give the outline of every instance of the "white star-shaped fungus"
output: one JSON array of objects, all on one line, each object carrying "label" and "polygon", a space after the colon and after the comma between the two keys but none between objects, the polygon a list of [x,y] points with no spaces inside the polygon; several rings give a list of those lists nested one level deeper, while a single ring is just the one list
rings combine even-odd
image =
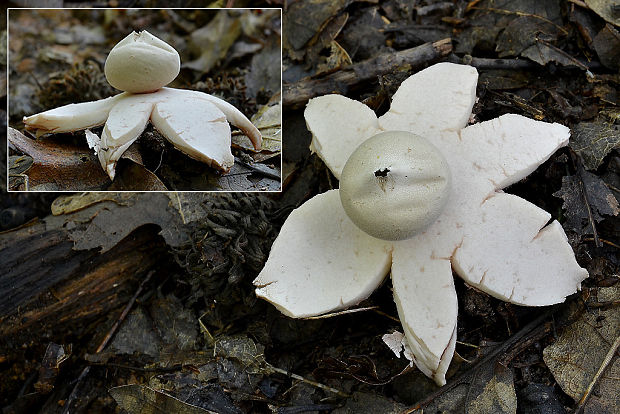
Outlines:
[{"label": "white star-shaped fungus", "polygon": [[[420,370],[440,385],[445,384],[445,374],[453,355],[456,340],[457,300],[452,273],[453,269],[468,284],[503,300],[520,305],[541,306],[558,303],[577,290],[588,274],[577,262],[563,230],[557,221],[549,222],[551,214],[516,196],[504,193],[501,189],[524,178],[568,142],[569,130],[565,126],[541,122],[517,115],[507,115],[466,127],[475,99],[477,71],[472,67],[441,62],[406,79],[392,98],[391,110],[379,118],[365,105],[340,95],[329,95],[312,99],[307,105],[305,117],[313,138],[311,146],[339,180],[348,157],[368,138],[385,131],[406,131],[422,137],[436,147],[446,160],[451,172],[450,195],[439,217],[425,229],[406,240],[393,241],[377,239],[360,230],[345,213],[338,190],[332,190],[314,197],[292,212],[274,243],[268,260],[255,281],[257,295],[269,301],[290,317],[305,317],[322,314],[352,306],[367,298],[387,274],[391,273],[395,303],[414,361]],[[378,199],[375,215],[385,215],[383,203]]]},{"label": "white star-shaped fungus", "polygon": [[228,172],[235,162],[231,150],[231,134],[229,122],[238,127],[250,138],[255,149],[261,149],[261,133],[239,110],[224,100],[202,92],[163,87],[176,78],[180,69],[180,59],[177,51],[169,45],[146,31],[131,33],[114,47],[106,60],[105,73],[109,83],[116,88],[125,91],[119,95],[92,102],[71,104],[26,117],[23,121],[28,129],[36,130],[37,134],[71,132],[105,124],[100,140],[90,135],[89,144],[94,146],[103,169],[113,180],[116,164],[121,156],[141,134],[150,120],[154,127],[177,148],[189,156],[223,172]]}]

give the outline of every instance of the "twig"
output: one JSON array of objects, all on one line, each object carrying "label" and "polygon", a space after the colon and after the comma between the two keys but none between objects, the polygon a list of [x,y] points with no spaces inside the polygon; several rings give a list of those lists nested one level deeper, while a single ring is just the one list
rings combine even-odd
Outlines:
[{"label": "twig", "polygon": [[[116,321],[110,329],[97,348],[95,353],[100,353],[107,345],[133,306],[138,297],[155,272],[156,271],[151,270],[142,281],[133,296],[127,304]],[[69,414],[74,400],[76,399],[81,385],[90,371],[90,366],[86,366],[82,371],[77,380],[71,393],[67,399],[63,409],[62,414]]]},{"label": "twig", "polygon": [[181,364],[177,364],[173,366],[169,367],[160,367],[148,368],[112,363],[90,363],[89,366],[102,367],[108,367],[128,370],[147,373],[151,372],[155,373],[164,372],[174,372],[182,370],[185,367]]},{"label": "twig", "polygon": [[457,340],[456,342],[457,344],[473,348],[478,349],[480,349],[480,346],[478,345],[473,344],[465,342],[462,342]]},{"label": "twig", "polygon": [[466,55],[460,58],[457,55],[451,54],[449,60],[450,62],[463,64],[472,66],[478,69],[528,69],[537,67],[538,65],[533,62],[526,59],[504,59],[482,58],[473,57],[470,55]]},{"label": "twig", "polygon": [[292,406],[284,407],[280,407],[275,410],[275,414],[298,414],[311,412],[326,411],[330,411],[336,408],[333,404],[310,404],[308,405]]},{"label": "twig", "polygon": [[[256,166],[243,161],[243,160],[238,157],[235,157],[235,162],[236,162],[251,170],[254,173],[260,174],[268,178],[270,178],[279,181],[281,180],[281,176],[275,173],[268,170],[257,167]],[[227,176],[229,176],[234,174],[230,174]]]},{"label": "twig", "polygon": [[586,71],[589,77],[595,77],[589,70],[588,66],[559,48],[544,40],[536,37],[536,41],[548,47],[564,57],[578,67]]},{"label": "twig", "polygon": [[410,414],[423,409],[436,399],[445,393],[468,381],[483,365],[495,359],[499,355],[507,351],[517,344],[524,337],[529,334],[537,328],[556,311],[551,309],[527,325],[522,329],[473,365],[465,372],[449,382],[449,383],[426,397],[413,406],[405,410],[400,414]]},{"label": "twig", "polygon": [[378,309],[374,309],[374,312],[378,314],[379,315],[386,317],[396,322],[400,323],[400,319],[389,314]]},{"label": "twig", "polygon": [[451,39],[447,38],[435,42],[431,42],[409,49],[401,51],[381,54],[376,57],[346,67],[339,71],[318,79],[306,78],[294,84],[285,84],[283,88],[283,107],[288,108],[299,108],[310,99],[316,96],[332,93],[345,93],[350,89],[366,81],[373,80],[379,75],[393,71],[396,67],[408,65],[413,69],[418,69],[429,63],[433,63],[446,56],[452,51]]},{"label": "twig", "polygon": [[316,319],[324,319],[342,315],[347,314],[360,312],[369,310],[373,310],[378,308],[378,306],[373,306],[369,307],[365,307],[359,308],[349,309],[342,311],[334,312],[326,314],[324,314],[316,316],[312,316],[304,318],[303,319],[313,320]]},{"label": "twig", "polygon": [[608,352],[601,365],[590,383],[586,389],[575,410],[576,414],[582,413],[585,405],[595,386],[598,381],[604,372],[610,364],[617,352],[620,347],[620,336],[618,336]]},{"label": "twig", "polygon": [[510,362],[518,355],[532,345],[537,341],[543,338],[553,331],[553,323],[549,322],[542,325],[536,329],[523,340],[518,343],[504,354],[498,361],[500,365],[507,367]]},{"label": "twig", "polygon": [[584,169],[579,159],[577,159],[577,165],[579,180],[579,184],[584,200],[585,204],[592,230],[593,234],[594,241],[597,248],[601,248],[602,244],[598,236],[598,235],[589,200],[583,179],[583,175]]},{"label": "twig", "polygon": [[330,392],[342,397],[348,398],[350,395],[342,391],[314,381],[305,378],[301,376],[273,366],[269,365],[268,369],[274,372],[282,374],[297,380],[308,384],[317,388],[321,388],[322,389]]},{"label": "twig", "polygon": [[[612,242],[605,239],[599,238],[599,240],[603,243],[607,244],[613,247],[620,249],[620,245],[617,244]],[[594,238],[586,237],[588,238],[584,238],[584,241],[595,241],[595,239]]]}]

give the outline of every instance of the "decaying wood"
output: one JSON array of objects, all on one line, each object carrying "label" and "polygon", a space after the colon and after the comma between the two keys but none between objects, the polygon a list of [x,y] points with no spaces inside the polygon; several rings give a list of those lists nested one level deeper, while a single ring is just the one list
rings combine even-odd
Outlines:
[{"label": "decaying wood", "polygon": [[42,343],[48,340],[63,341],[53,333],[83,333],[89,329],[88,324],[127,303],[146,272],[154,267],[165,249],[163,241],[155,236],[159,228],[146,226],[136,230],[107,252],[101,253],[96,249],[76,251],[69,237],[69,231],[63,228],[48,230],[42,222],[0,234],[0,262],[4,265],[0,277],[0,339],[0,355],[11,360],[11,354],[22,348],[15,345],[24,341]]},{"label": "decaying wood", "polygon": [[285,108],[296,109],[302,106],[310,99],[317,96],[333,93],[346,94],[348,90],[359,84],[372,80],[378,76],[389,72],[400,66],[408,65],[413,69],[417,69],[435,62],[451,53],[452,49],[451,39],[447,38],[435,42],[431,42],[412,48],[401,51],[381,54],[373,58],[348,66],[342,70],[317,79],[309,78],[304,79],[294,84],[284,84],[283,89],[283,104]]},{"label": "decaying wood", "polygon": [[[142,281],[131,299],[126,305],[118,318],[101,342],[95,351],[95,353],[99,353],[103,351],[129,313],[138,297],[142,292],[144,288],[150,280],[155,271],[151,270]],[[72,391],[67,400],[62,413],[70,413],[79,392],[81,385],[88,374],[90,370],[90,366],[83,367],[83,369],[74,386]]]}]

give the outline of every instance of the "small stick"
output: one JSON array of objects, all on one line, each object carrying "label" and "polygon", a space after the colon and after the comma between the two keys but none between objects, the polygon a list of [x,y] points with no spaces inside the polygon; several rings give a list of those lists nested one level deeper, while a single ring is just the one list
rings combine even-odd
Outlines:
[{"label": "small stick", "polygon": [[418,69],[430,63],[434,63],[452,52],[452,45],[450,37],[434,42],[429,42],[419,46],[401,51],[381,54],[374,58],[353,64],[339,71],[317,79],[305,78],[294,84],[285,84],[283,88],[283,107],[292,109],[301,108],[310,98],[331,93],[345,93],[350,89],[364,82],[373,80],[378,76],[393,71],[396,67],[408,65],[413,69]]},{"label": "small stick", "polygon": [[595,221],[593,217],[586,188],[584,183],[583,176],[584,170],[582,165],[578,159],[578,168],[579,184],[584,200],[585,204],[592,230],[595,246],[598,248],[602,247],[602,244],[598,236],[598,233],[596,227]]},{"label": "small stick", "polygon": [[[620,249],[620,245],[614,243],[605,239],[599,238],[599,241],[603,243],[607,244],[613,247]],[[586,237],[588,238],[584,238],[584,241],[595,241],[595,239],[594,238]]]},{"label": "small stick", "polygon": [[[251,170],[251,173],[256,173],[275,180],[280,182],[281,178],[277,173],[268,170],[262,169],[252,164],[248,163],[244,161],[239,157],[235,157],[235,162],[236,162]],[[226,176],[234,175],[235,174],[230,174]],[[240,174],[246,174],[245,172]]]},{"label": "small stick", "polygon": [[508,69],[512,70],[517,69],[528,69],[537,67],[538,65],[531,61],[524,59],[505,59],[479,58],[468,55],[465,56],[461,59],[454,55],[450,60],[451,61],[472,66],[478,69]]},{"label": "small stick", "polygon": [[279,368],[269,365],[268,369],[274,372],[282,374],[290,377],[297,380],[308,384],[314,387],[323,389],[324,390],[335,394],[341,397],[350,397],[350,395],[342,391],[337,389],[305,378],[301,376]]},{"label": "small stick", "polygon": [[[117,320],[110,329],[94,353],[100,353],[107,345],[133,306],[136,300],[141,293],[145,286],[151,278],[155,271],[151,270],[140,284],[135,293],[125,307]],[[77,397],[78,392],[82,382],[84,381],[90,370],[90,365],[84,368],[79,376],[73,389],[66,401],[62,414],[69,414],[73,402]]]},{"label": "small stick", "polygon": [[318,319],[324,319],[342,315],[347,314],[355,313],[369,310],[373,310],[378,308],[378,306],[372,306],[370,307],[365,307],[359,308],[349,309],[342,311],[334,312],[320,315],[316,316],[312,316],[304,318],[303,319],[311,320]]},{"label": "small stick", "polygon": [[588,386],[585,391],[576,408],[574,412],[577,414],[583,412],[584,407],[596,384],[606,369],[610,364],[617,352],[620,346],[620,336],[618,336],[608,352],[601,365]]}]

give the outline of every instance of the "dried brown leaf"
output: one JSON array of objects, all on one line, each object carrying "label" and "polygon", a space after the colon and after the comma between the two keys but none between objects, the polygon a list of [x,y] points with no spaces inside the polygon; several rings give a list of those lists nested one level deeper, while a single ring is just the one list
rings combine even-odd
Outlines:
[{"label": "dried brown leaf", "polygon": [[[178,246],[188,240],[188,229],[186,225],[191,221],[177,210],[179,204],[170,199],[168,193],[106,193],[105,196],[82,199],[80,195],[73,195],[56,202],[56,211],[73,210],[72,214],[63,214],[46,218],[46,225],[52,228],[65,227],[74,228],[70,233],[70,237],[75,243],[74,249],[79,250],[97,248],[107,251],[138,227],[147,224],[156,224],[162,229],[160,233],[167,243],[172,247]],[[190,219],[199,219],[199,212],[200,200],[195,200],[197,208]],[[197,193],[197,197],[209,197],[209,194]],[[84,222],[85,226],[75,225]]]},{"label": "dried brown leaf", "polygon": [[205,26],[193,32],[191,36],[191,44],[194,49],[200,52],[200,57],[181,66],[203,73],[207,73],[222,59],[226,56],[230,48],[241,34],[241,22],[239,18],[231,16],[227,10],[223,9],[218,12],[215,17]]},{"label": "dried brown leaf", "polygon": [[188,404],[165,393],[153,389],[144,385],[127,385],[112,388],[108,391],[116,401],[119,406],[131,414],[161,414],[166,413],[189,414],[215,414],[213,411],[207,410]]},{"label": "dried brown leaf", "polygon": [[119,168],[115,179],[107,190],[112,191],[166,191],[168,190],[161,180],[152,172],[145,168],[144,166],[131,161],[124,163],[124,168]]},{"label": "dried brown leaf", "polygon": [[618,12],[618,6],[617,2],[612,1],[608,0],[585,0],[586,5],[606,21],[620,27],[620,16]]},{"label": "dried brown leaf", "polygon": [[[572,176],[565,176],[562,180],[562,188],[552,195],[564,199],[563,208],[567,219],[564,226],[581,236],[592,233],[590,218],[590,214],[597,223],[601,221],[607,216],[617,216],[620,212],[618,202],[612,193],[601,178],[591,173],[584,171],[580,178],[578,175]],[[583,192],[584,188],[586,192],[585,197]]]},{"label": "dried brown leaf", "polygon": [[620,148],[620,128],[616,125],[608,123],[602,120],[597,120],[594,122],[582,122],[573,127],[569,146],[583,158],[586,169],[591,170],[597,169],[603,162],[604,158],[614,149]]},{"label": "dried brown leaf", "polygon": [[[613,306],[609,308],[598,307],[586,310],[578,320],[566,328],[555,343],[545,348],[543,352],[544,360],[562,389],[576,401],[580,400],[585,393],[614,343],[620,335],[620,308]],[[620,360],[616,356],[600,378],[584,407],[584,413],[615,413],[620,412],[620,394],[618,390],[620,386]],[[597,297],[599,302],[611,302],[620,300],[620,286],[599,289]]]},{"label": "dried brown leaf", "polygon": [[32,190],[42,189],[49,190],[72,190],[76,191],[99,190],[109,183],[109,179],[101,167],[98,159],[90,150],[66,144],[61,144],[53,142],[32,140],[15,129],[8,127],[8,139],[10,144],[19,151],[32,157],[33,163],[24,173],[28,178],[28,188],[19,189]]}]

